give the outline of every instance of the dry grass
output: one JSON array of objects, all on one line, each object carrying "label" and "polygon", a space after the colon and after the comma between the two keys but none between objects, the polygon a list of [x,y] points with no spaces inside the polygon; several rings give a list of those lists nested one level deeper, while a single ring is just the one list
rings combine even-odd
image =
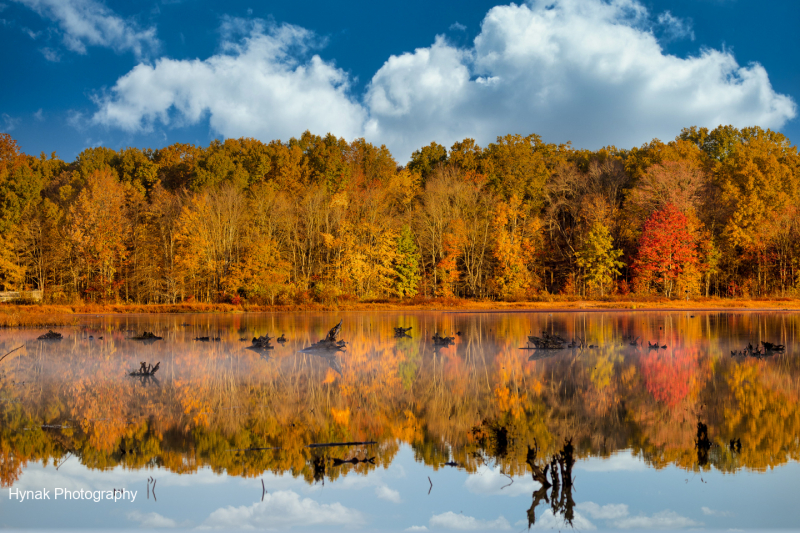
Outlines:
[{"label": "dry grass", "polygon": [[161,313],[211,313],[356,311],[425,310],[505,311],[539,310],[546,311],[613,310],[660,310],[673,309],[677,310],[730,309],[800,310],[800,299],[788,298],[764,298],[742,299],[700,298],[687,301],[653,297],[612,297],[595,301],[580,300],[573,297],[553,296],[532,301],[504,302],[485,300],[469,300],[454,298],[417,298],[404,300],[392,299],[359,302],[355,301],[334,302],[329,304],[313,303],[292,305],[214,304],[193,303],[177,304],[88,304],[66,305],[32,305],[0,304],[0,327],[48,327],[75,324],[80,314]]}]

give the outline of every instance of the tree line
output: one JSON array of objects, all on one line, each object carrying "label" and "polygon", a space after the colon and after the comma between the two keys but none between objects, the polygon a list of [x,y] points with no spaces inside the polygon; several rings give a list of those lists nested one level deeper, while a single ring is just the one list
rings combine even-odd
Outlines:
[{"label": "tree line", "polygon": [[800,284],[800,156],[784,135],[769,130],[723,126],[710,130],[691,126],[667,144],[657,139],[640,147],[621,149],[611,146],[594,151],[547,143],[539,135],[507,135],[483,148],[468,138],[447,148],[434,142],[414,152],[408,164],[401,167],[385,147],[306,132],[297,140],[264,142],[246,138],[212,142],[207,148],[178,143],[158,149],[88,147],[70,164],[53,155],[26,156],[9,134],[0,134],[0,290],[43,290],[45,300],[58,303],[91,302],[177,303],[190,301],[277,304],[418,297],[453,297],[510,300],[536,299],[556,295],[591,298],[625,295],[756,297],[797,295]]}]

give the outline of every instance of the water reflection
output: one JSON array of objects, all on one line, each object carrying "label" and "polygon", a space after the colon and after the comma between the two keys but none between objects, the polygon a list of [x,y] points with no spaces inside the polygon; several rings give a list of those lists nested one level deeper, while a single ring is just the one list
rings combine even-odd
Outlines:
[{"label": "water reflection", "polygon": [[[36,340],[43,331],[7,331],[0,339],[1,354],[23,343],[25,347],[0,362],[0,483],[11,488],[31,463],[59,466],[70,458],[91,469],[157,469],[182,475],[204,470],[247,478],[286,474],[312,485],[360,475],[372,476],[395,460],[401,446],[408,445],[415,460],[435,472],[445,467],[476,475],[491,466],[510,480],[538,478],[533,465],[551,475],[534,484],[527,525],[535,525],[535,509],[574,525],[576,511],[571,473],[565,474],[567,441],[571,459],[609,458],[626,449],[654,469],[677,468],[690,473],[760,471],[798,459],[800,370],[796,355],[800,315],[781,313],[650,313],[559,314],[495,313],[387,313],[383,314],[87,317],[80,327],[60,330],[64,338],[58,342]],[[786,347],[758,357],[730,356],[744,345]],[[259,350],[251,339],[270,339],[280,333],[284,341]],[[345,347],[328,330],[340,320]],[[444,343],[433,340],[441,332],[459,332]],[[530,336],[545,341],[538,349],[530,349]],[[354,442],[358,445],[320,447],[315,445]],[[319,343],[327,340],[338,348],[329,351]]]}]

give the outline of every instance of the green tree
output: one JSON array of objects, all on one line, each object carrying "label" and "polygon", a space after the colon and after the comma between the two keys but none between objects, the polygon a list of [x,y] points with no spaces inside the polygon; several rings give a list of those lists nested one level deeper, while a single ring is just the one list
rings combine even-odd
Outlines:
[{"label": "green tree", "polygon": [[623,254],[622,250],[613,249],[613,240],[607,227],[600,222],[596,222],[590,231],[582,249],[576,253],[577,264],[585,270],[585,278],[591,287],[600,291],[601,297],[605,295],[605,287],[613,281],[613,276],[620,275],[619,268],[625,265],[619,259]]},{"label": "green tree", "polygon": [[431,142],[431,144],[415,151],[412,155],[407,167],[410,171],[420,173],[424,184],[426,179],[434,172],[439,165],[444,164],[447,160],[447,151],[445,147],[435,142]]},{"label": "green tree", "polygon": [[405,225],[397,239],[397,256],[394,265],[396,282],[394,288],[397,295],[401,297],[409,297],[417,294],[420,278],[419,269],[420,255],[412,234],[410,227]]}]

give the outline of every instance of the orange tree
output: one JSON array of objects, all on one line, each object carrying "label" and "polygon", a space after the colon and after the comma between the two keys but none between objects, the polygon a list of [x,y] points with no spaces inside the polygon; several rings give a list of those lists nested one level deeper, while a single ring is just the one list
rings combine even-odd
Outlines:
[{"label": "orange tree", "polygon": [[639,243],[638,256],[634,263],[637,288],[643,292],[648,292],[653,285],[660,288],[665,296],[669,297],[673,294],[676,282],[686,270],[690,270],[697,262],[695,238],[689,230],[689,219],[673,204],[669,203],[660,210],[654,212],[646,222]]}]

